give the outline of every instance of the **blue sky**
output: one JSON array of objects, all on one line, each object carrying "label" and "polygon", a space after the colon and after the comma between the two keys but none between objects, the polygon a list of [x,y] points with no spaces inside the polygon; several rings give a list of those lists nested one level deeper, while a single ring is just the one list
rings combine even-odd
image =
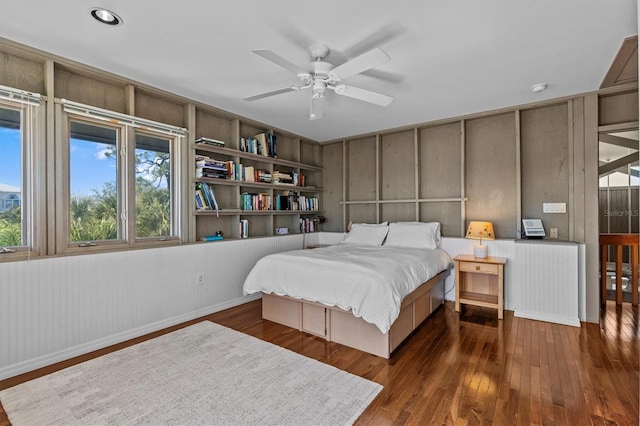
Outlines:
[{"label": "blue sky", "polygon": [[17,187],[20,187],[20,164],[19,131],[2,127],[0,127],[0,183]]},{"label": "blue sky", "polygon": [[[71,172],[74,180],[73,195],[93,195],[92,189],[101,189],[104,182],[115,181],[115,160],[106,158],[104,154],[105,145],[72,140],[71,149],[71,163],[75,166]],[[0,183],[20,187],[20,140],[19,131],[11,129],[0,127]]]}]

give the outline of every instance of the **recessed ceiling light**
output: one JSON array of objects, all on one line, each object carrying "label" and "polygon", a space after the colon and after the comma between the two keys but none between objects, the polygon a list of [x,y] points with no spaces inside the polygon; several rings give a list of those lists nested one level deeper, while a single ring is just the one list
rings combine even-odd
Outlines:
[{"label": "recessed ceiling light", "polygon": [[123,23],[123,20],[115,13],[105,9],[101,8],[93,8],[90,12],[93,18],[102,23],[113,26],[120,25]]},{"label": "recessed ceiling light", "polygon": [[548,85],[547,83],[538,83],[540,84],[536,84],[531,87],[532,92],[537,93],[539,93],[547,89]]}]

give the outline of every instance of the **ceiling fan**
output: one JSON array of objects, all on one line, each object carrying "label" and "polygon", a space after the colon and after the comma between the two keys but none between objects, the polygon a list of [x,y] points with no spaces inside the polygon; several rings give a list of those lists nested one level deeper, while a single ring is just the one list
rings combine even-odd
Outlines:
[{"label": "ceiling fan", "polygon": [[321,119],[323,114],[325,92],[328,88],[338,94],[382,106],[387,106],[393,101],[392,97],[373,91],[343,84],[343,80],[389,61],[390,57],[380,48],[375,48],[340,65],[336,66],[324,61],[331,50],[325,44],[313,44],[309,49],[312,61],[305,70],[270,50],[260,49],[251,51],[258,55],[296,74],[300,80],[301,84],[245,98],[244,101],[252,101],[292,91],[298,91],[311,88],[310,120]]}]

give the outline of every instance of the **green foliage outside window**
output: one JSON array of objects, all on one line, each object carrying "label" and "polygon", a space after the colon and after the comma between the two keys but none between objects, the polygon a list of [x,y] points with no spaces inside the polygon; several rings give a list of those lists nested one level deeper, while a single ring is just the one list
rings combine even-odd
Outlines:
[{"label": "green foliage outside window", "polygon": [[4,247],[17,246],[22,245],[21,215],[21,211],[20,207],[16,207],[0,213],[0,248]]},{"label": "green foliage outside window", "polygon": [[[166,236],[171,234],[171,226],[170,191],[168,187],[169,177],[169,153],[156,152],[149,156],[149,151],[139,151],[136,155],[136,171],[138,176],[136,180],[136,234],[137,238]],[[107,181],[100,190],[93,189],[94,193],[88,196],[73,196],[70,205],[70,241],[87,241],[110,240],[118,239],[117,213],[118,203],[117,189],[115,183]]]}]

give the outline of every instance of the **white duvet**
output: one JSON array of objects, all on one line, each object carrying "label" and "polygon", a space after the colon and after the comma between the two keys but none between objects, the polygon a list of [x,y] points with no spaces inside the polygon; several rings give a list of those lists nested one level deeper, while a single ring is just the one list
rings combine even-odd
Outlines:
[{"label": "white duvet", "polygon": [[349,244],[337,244],[337,245],[309,250],[298,250],[268,255],[258,261],[246,279],[244,285],[244,295],[261,292],[292,297],[339,307],[346,310],[352,310],[354,315],[376,325],[383,333],[387,332],[398,316],[403,298],[429,279],[446,269],[451,264],[451,259],[442,249],[426,249],[387,247],[374,247]]}]

